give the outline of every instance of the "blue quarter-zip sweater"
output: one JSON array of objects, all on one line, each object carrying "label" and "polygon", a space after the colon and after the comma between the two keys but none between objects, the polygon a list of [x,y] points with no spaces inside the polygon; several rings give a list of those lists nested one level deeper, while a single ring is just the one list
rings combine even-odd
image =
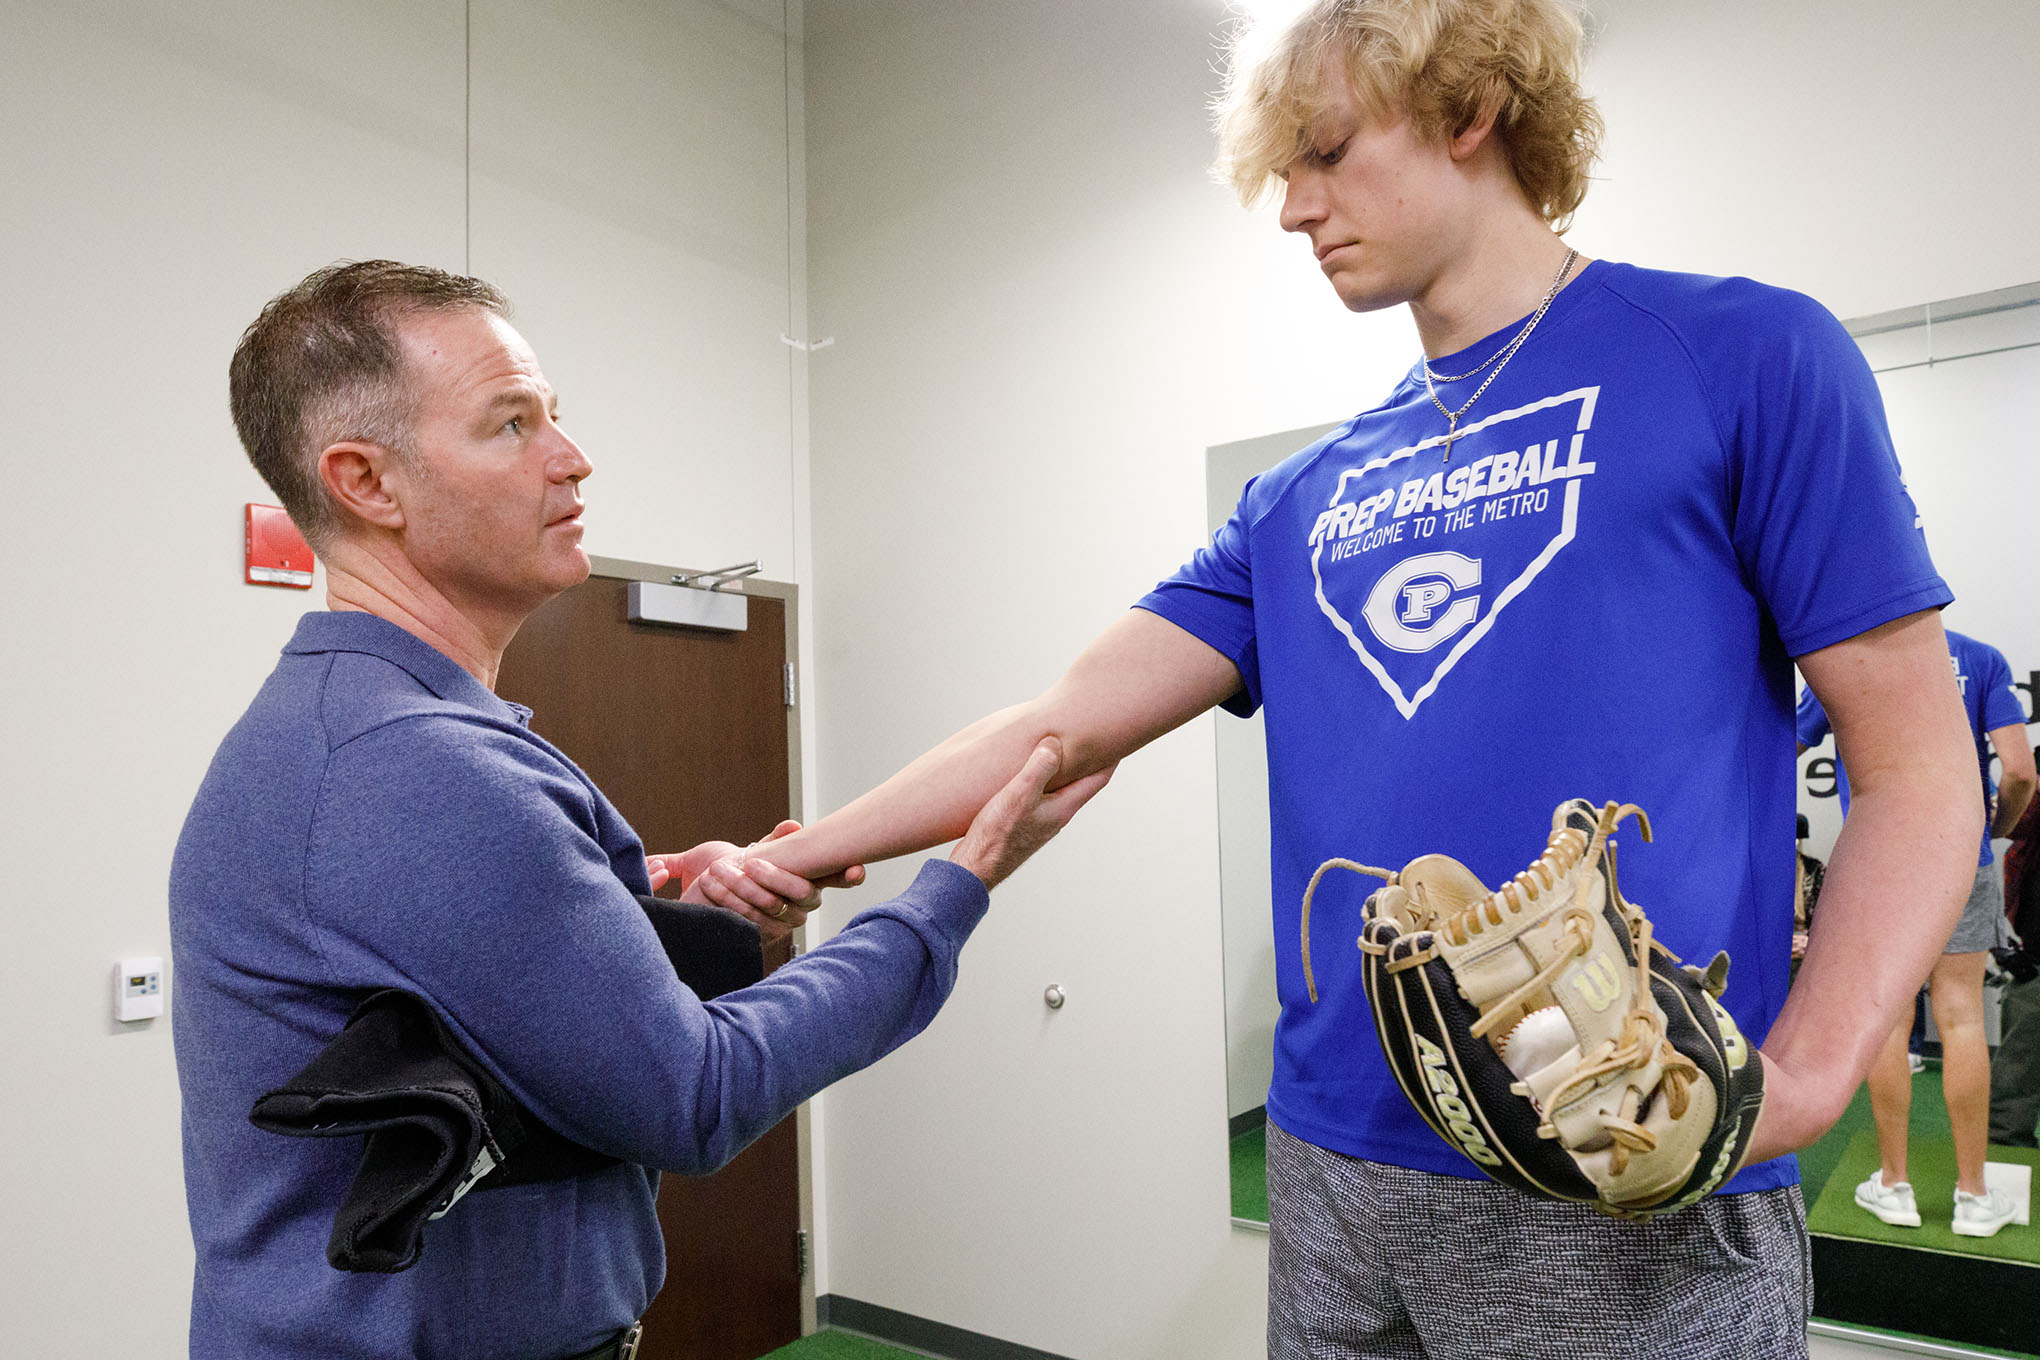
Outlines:
[{"label": "blue quarter-zip sweater", "polygon": [[[173,862],[169,901],[178,996],[172,1017],[182,1097],[187,1194],[197,1257],[190,1342],[194,1357],[481,1357],[544,1360],[587,1349],[640,1315],[664,1278],[653,1169],[711,1172],[826,1084],[873,1062],[928,1024],[954,984],[959,948],[989,906],[984,884],[957,865],[931,860],[905,895],[860,914],[829,941],[751,987],[706,1004],[679,984],[633,894],[649,891],[642,842],[583,772],[525,725],[529,716],[410,633],[369,614],[306,615],[269,680],[220,748],[189,813]],[[289,1079],[331,1038],[363,996],[388,986],[418,993],[518,1100],[567,1136],[630,1163],[576,1179],[470,1195],[428,1229],[420,1263],[397,1275],[347,1275],[326,1264],[325,1239],[360,1152],[353,1140],[291,1139],[257,1131],[246,1118],[257,1096]]]}]

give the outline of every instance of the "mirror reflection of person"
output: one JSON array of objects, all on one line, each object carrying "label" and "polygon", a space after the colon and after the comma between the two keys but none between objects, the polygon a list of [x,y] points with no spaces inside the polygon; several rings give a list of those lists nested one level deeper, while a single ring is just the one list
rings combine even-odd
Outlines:
[{"label": "mirror reflection of person", "polygon": [[1804,843],[1810,833],[1808,817],[1801,812],[1796,821],[1797,842],[1794,905],[1794,926],[1792,940],[1792,973],[1795,978],[1810,939],[1811,920],[1818,907],[1819,895],[1825,878],[1826,866],[1822,860],[1807,853]]},{"label": "mirror reflection of person", "polygon": [[[1997,944],[2004,913],[2003,889],[1990,842],[2009,835],[2035,791],[2035,760],[2027,745],[2025,715],[2004,656],[1990,645],[1949,629],[1947,650],[1969,725],[1987,814],[1967,902],[1928,978],[1930,1002],[1942,1052],[1941,1080],[1958,1167],[1951,1222],[1956,1235],[1991,1237],[2011,1221],[2015,1206],[2004,1192],[1987,1187],[1984,1181],[1991,1067],[1983,1016],[1983,986],[1989,952]],[[1918,1227],[1922,1221],[1906,1167],[1913,1073],[1908,1060],[1910,1018],[1892,1029],[1867,1076],[1881,1165],[1854,1191],[1857,1204],[1888,1225]],[[1796,722],[1801,749],[1815,746],[1829,734],[1827,715],[1818,696],[1809,689],[1799,704]],[[1845,829],[1851,808],[1849,767],[1846,757],[1836,760]],[[2002,780],[1994,786],[1990,772],[1993,749],[2001,766]]]},{"label": "mirror reflection of person", "polygon": [[[2002,1030],[1991,1073],[1989,1141],[1999,1145],[2032,1148],[2040,1145],[2035,1126],[2040,1124],[2040,798],[2033,798],[2011,832],[2004,858],[2006,907],[2016,946],[2006,969],[2010,976],[2002,1004]],[[2040,746],[2031,753],[2040,758]]]},{"label": "mirror reflection of person", "polygon": [[[232,366],[232,411],[250,457],[326,564],[330,611],[306,614],[266,685],[221,746],[185,821],[168,896],[180,997],[174,1015],[189,1213],[196,1250],[190,1341],[195,1357],[609,1357],[619,1354],[665,1274],[654,1169],[712,1172],[826,1084],[874,1061],[928,1024],[955,983],[958,951],[987,909],[988,891],[1052,836],[1105,778],[1100,769],[1043,796],[1058,761],[1052,741],[1023,750],[948,862],[929,862],[910,888],[755,985],[705,1005],[680,983],[636,899],[670,871],[686,895],[789,926],[814,901],[817,885],[718,842],[648,864],[640,840],[593,783],[492,689],[504,650],[531,611],[589,576],[580,518],[590,463],[558,422],[558,401],[496,290],[481,281],[381,260],[323,269],[271,302],[243,337]],[[347,1274],[327,1265],[326,1241],[361,1154],[358,1139],[281,1139],[250,1124],[249,1109],[339,1034],[355,1004],[384,987],[421,995],[485,1069],[548,1126],[622,1164],[491,1194],[487,1178],[429,1230],[419,1262],[398,1274]]]},{"label": "mirror reflection of person", "polygon": [[[1789,1158],[1836,1119],[1945,938],[1969,879],[1978,796],[1937,612],[1952,597],[1931,566],[1867,365],[1839,322],[1806,297],[1764,286],[1578,259],[1560,234],[1584,195],[1600,119],[1577,83],[1582,36],[1573,10],[1555,0],[1321,0],[1294,20],[1247,32],[1232,57],[1221,117],[1220,170],[1248,202],[1271,193],[1343,306],[1360,313],[1407,304],[1424,353],[1386,398],[1254,481],[1210,546],[1105,631],[1046,694],[971,725],[859,801],[773,846],[774,860],[802,874],[909,851],[958,833],[1016,755],[1048,732],[1063,737],[1073,771],[1103,767],[1210,708],[1266,713],[1280,1016],[1269,1100],[1270,1351],[1277,1356],[1630,1354],[1644,1336],[1658,1358],[1805,1351],[1804,1211]],[[1659,839],[1622,857],[1623,885],[1686,958],[1736,957],[1726,1002],[1762,1052],[1767,1098],[1745,1170],[1701,1204],[1640,1226],[1489,1183],[1419,1119],[1386,1070],[1352,948],[1319,955],[1319,1005],[1305,994],[1297,929],[1304,881],[1332,855],[1391,865],[1437,850],[1499,884],[1544,847],[1554,806],[1577,795],[1641,803]],[[1857,822],[1837,845],[1798,984],[1789,996],[1794,801],[1791,658],[1828,705],[1857,776]],[[1361,892],[1315,905],[1358,931]]]}]

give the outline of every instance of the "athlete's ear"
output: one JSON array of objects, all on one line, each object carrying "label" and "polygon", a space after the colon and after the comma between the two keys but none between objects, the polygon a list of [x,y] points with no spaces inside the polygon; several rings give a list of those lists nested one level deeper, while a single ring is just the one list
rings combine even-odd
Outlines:
[{"label": "athlete's ear", "polygon": [[1448,143],[1448,149],[1453,161],[1464,161],[1486,144],[1491,137],[1500,112],[1504,96],[1502,91],[1496,90],[1484,99],[1473,117],[1457,130]]}]

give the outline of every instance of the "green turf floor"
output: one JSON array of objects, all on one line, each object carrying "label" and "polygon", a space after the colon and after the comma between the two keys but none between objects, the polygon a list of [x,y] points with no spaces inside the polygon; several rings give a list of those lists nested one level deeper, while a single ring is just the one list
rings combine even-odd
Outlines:
[{"label": "green turf floor", "polygon": [[[1867,1087],[1859,1087],[1852,1101],[1834,1127],[1817,1144],[1798,1153],[1804,1197],[1809,1209],[1816,1203],[1854,1139],[1865,1130],[1875,1130]],[[1946,1111],[1941,1092],[1938,1065],[1930,1064],[1925,1071],[1913,1074],[1908,1143],[1948,1136]],[[1849,1182],[1852,1196],[1854,1184],[1867,1177],[1867,1170]]]},{"label": "green turf floor", "polygon": [[[1948,1227],[1954,1183],[1953,1153],[1937,1064],[1914,1075],[1908,1127],[1908,1173],[1923,1220],[1921,1229],[1888,1226],[1854,1204],[1854,1188],[1877,1168],[1878,1156],[1867,1088],[1860,1088],[1840,1121],[1819,1143],[1799,1154],[1810,1232],[2040,1265],[2040,1225],[2008,1225],[1993,1238],[1957,1238]],[[1991,1146],[1988,1160],[2040,1166],[2040,1155],[2031,1150]]]},{"label": "green turf floor", "polygon": [[1266,1125],[1261,1125],[1234,1136],[1230,1143],[1232,1217],[1265,1224],[1268,1219],[1268,1200],[1266,1188]]},{"label": "green turf floor", "polygon": [[[2032,1225],[2009,1224],[1991,1238],[1958,1238],[1949,1226],[1956,1172],[1953,1145],[1947,1136],[1908,1138],[1908,1172],[1923,1223],[1918,1229],[1888,1225],[1854,1203],[1854,1188],[1878,1168],[1879,1158],[1874,1129],[1862,1129],[1852,1137],[1818,1197],[1809,1202],[1808,1229],[1819,1234],[2040,1265],[2040,1232]],[[1992,1147],[1987,1155],[1991,1161],[2040,1165],[2040,1153],[2030,1149]]]},{"label": "green turf floor", "polygon": [[858,1334],[834,1329],[824,1329],[770,1353],[760,1360],[927,1360],[923,1353],[900,1349]]}]

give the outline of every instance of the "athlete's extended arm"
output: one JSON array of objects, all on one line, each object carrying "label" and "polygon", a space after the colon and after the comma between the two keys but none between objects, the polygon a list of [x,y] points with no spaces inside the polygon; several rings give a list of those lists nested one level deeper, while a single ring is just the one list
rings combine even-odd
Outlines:
[{"label": "athlete's extended arm", "polygon": [[1802,969],[1764,1045],[1766,1100],[1749,1156],[1752,1162],[1805,1146],[1831,1126],[1862,1081],[1881,1044],[1903,1017],[1956,922],[1975,872],[1982,808],[1973,743],[1956,689],[1950,682],[1947,644],[1937,613],[1922,611],[1798,659],[1799,666],[1829,717],[1852,788],[1852,805],[1830,861]]},{"label": "athlete's extended arm", "polygon": [[1099,771],[1229,697],[1240,687],[1240,675],[1228,658],[1183,629],[1144,609],[1131,609],[1096,638],[1055,685],[1033,700],[995,713],[955,734],[846,807],[755,852],[780,868],[807,879],[820,879],[849,867],[918,851],[962,836],[976,814],[1045,736],[1059,737],[1064,754],[1055,787]]},{"label": "athlete's extended arm", "polygon": [[1994,840],[2009,837],[2021,818],[2036,789],[2036,766],[2033,751],[2028,745],[2025,724],[2009,724],[1989,731],[1989,737],[2000,761],[2000,776],[1996,812],[1991,830]]}]

